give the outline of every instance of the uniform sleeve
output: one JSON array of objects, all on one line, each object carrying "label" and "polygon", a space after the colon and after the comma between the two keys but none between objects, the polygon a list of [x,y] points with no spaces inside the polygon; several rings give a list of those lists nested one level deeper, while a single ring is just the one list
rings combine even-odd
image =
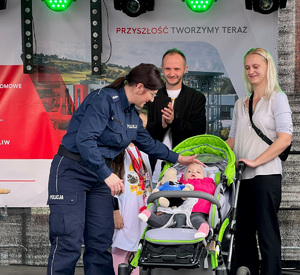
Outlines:
[{"label": "uniform sleeve", "polygon": [[109,100],[106,95],[100,95],[96,98],[94,98],[87,103],[86,110],[78,131],[76,139],[76,143],[84,164],[86,164],[91,170],[96,172],[99,177],[102,181],[112,174],[111,170],[105,165],[105,161],[100,152],[97,148],[97,139],[102,133],[105,128],[108,122],[110,111],[111,102]]},{"label": "uniform sleeve", "polygon": [[137,137],[133,142],[138,148],[140,150],[144,152],[150,156],[152,158],[165,160],[172,163],[176,163],[178,159],[178,154],[170,150],[169,149],[166,145],[157,140],[154,140],[143,126],[141,123],[138,130]]}]

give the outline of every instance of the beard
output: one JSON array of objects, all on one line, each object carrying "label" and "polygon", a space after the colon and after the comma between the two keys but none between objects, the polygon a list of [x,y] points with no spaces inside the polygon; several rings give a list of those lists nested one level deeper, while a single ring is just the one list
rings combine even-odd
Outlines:
[{"label": "beard", "polygon": [[170,82],[168,78],[165,78],[166,83],[171,86],[175,86],[182,82],[182,77],[181,77],[177,79],[174,78],[170,79],[172,82]]}]

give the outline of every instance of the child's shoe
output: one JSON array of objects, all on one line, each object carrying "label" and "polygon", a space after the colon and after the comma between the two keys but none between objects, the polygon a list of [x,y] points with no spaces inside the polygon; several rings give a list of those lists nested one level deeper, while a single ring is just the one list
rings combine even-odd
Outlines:
[{"label": "child's shoe", "polygon": [[199,228],[197,232],[195,233],[194,237],[195,239],[204,238],[208,235],[209,231],[209,227],[208,223],[202,223]]},{"label": "child's shoe", "polygon": [[147,222],[150,216],[151,216],[151,212],[149,210],[145,210],[141,212],[138,216],[139,219],[144,222]]}]

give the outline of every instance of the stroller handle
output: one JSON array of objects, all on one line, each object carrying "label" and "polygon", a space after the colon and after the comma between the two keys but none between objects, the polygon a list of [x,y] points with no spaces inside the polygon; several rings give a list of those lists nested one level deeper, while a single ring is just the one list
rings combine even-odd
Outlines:
[{"label": "stroller handle", "polygon": [[147,204],[152,203],[157,199],[161,197],[170,198],[179,198],[184,197],[184,198],[188,197],[193,198],[199,198],[204,199],[216,205],[218,210],[222,207],[221,206],[218,200],[212,195],[204,192],[196,191],[160,191],[158,192],[152,193],[147,200]]}]

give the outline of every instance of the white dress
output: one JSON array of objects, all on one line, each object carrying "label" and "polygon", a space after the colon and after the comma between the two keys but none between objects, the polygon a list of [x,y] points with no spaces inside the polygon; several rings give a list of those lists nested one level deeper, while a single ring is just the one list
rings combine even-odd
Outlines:
[{"label": "white dress", "polygon": [[[145,186],[146,194],[141,188],[139,177],[137,173],[135,172],[130,156],[126,150],[125,153],[124,167],[125,171],[124,178],[125,192],[118,197],[120,213],[123,219],[124,225],[123,229],[115,229],[112,247],[117,247],[120,249],[127,251],[137,251],[139,241],[143,233],[146,226],[146,223],[141,222],[138,217],[141,207],[146,206],[147,196],[152,192],[150,183],[151,177],[151,170],[148,155],[142,152],[141,151],[141,155],[145,165],[147,168],[145,172],[146,179]],[[138,156],[135,145],[131,147],[128,147],[134,155],[137,160]]]}]

